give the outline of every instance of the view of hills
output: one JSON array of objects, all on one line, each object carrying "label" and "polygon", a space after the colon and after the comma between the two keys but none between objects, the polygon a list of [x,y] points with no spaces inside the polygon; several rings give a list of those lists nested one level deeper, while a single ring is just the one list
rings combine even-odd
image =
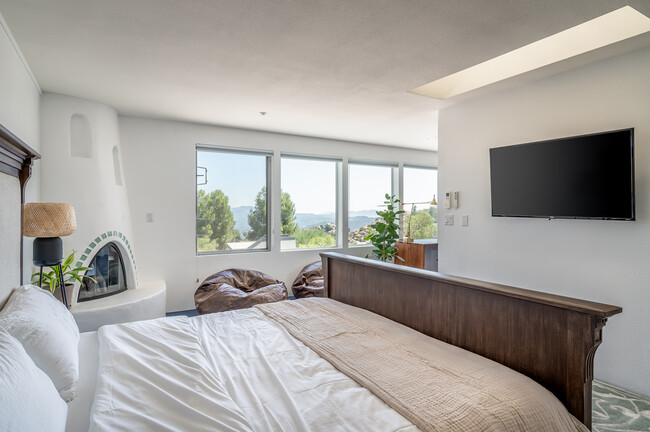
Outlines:
[{"label": "view of hills", "polygon": [[[335,222],[335,213],[316,214],[310,213],[296,213],[296,222],[300,228],[310,228],[316,226]],[[367,225],[373,222],[377,217],[375,210],[365,210],[361,211],[350,211],[349,228],[351,231]],[[248,215],[253,206],[240,206],[231,208],[235,222],[235,229],[242,233],[250,230],[248,223]]]}]

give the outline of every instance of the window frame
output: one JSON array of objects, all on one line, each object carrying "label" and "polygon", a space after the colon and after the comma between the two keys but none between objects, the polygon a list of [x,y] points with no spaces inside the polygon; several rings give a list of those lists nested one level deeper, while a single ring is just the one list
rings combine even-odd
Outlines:
[{"label": "window frame", "polygon": [[[325,250],[342,249],[344,238],[342,234],[342,189],[343,185],[342,172],[343,159],[335,156],[320,155],[306,154],[290,152],[280,152],[280,170],[279,175],[280,197],[282,193],[282,158],[293,159],[334,162],[335,164],[335,214],[336,230],[335,245],[326,247],[300,248],[282,249],[281,241],[279,251],[282,253],[287,252],[312,251]],[[282,234],[280,233],[280,239]]]},{"label": "window frame", "polygon": [[347,189],[348,190],[347,197],[347,221],[346,225],[347,229],[347,232],[345,236],[345,243],[348,248],[363,248],[372,247],[372,244],[363,244],[351,245],[349,242],[349,235],[351,231],[349,226],[350,212],[350,193],[351,189],[350,174],[350,167],[353,165],[360,165],[391,168],[391,189],[390,194],[399,197],[400,185],[400,164],[397,162],[360,160],[350,159],[348,162]]},{"label": "window frame", "polygon": [[[274,152],[268,150],[248,149],[236,147],[218,146],[203,144],[195,144],[195,151],[194,210],[195,227],[194,225],[195,236],[194,241],[195,253],[197,257],[204,256],[223,255],[271,252],[272,248],[273,234],[273,228],[272,223],[273,219],[272,194],[272,173]],[[198,185],[197,180],[199,167],[198,162],[198,155],[199,151],[204,151],[216,153],[258,156],[264,156],[266,159],[265,163],[266,175],[266,207],[267,231],[266,235],[267,239],[265,248],[253,249],[204,251],[202,252],[198,250],[198,238],[196,232],[198,217]]]},{"label": "window frame", "polygon": [[[413,164],[404,163],[401,167],[401,173],[400,177],[402,181],[401,185],[401,189],[402,193],[400,200],[400,209],[404,211],[404,197],[406,192],[405,187],[405,169],[419,169],[435,171],[436,179],[436,187],[438,186],[438,166]],[[406,213],[403,213],[400,218],[400,225],[402,233],[405,235],[406,227],[404,226]],[[434,190],[434,195],[438,204],[439,209],[440,198],[437,189]],[[438,237],[432,237],[431,240],[436,238]],[[419,239],[422,240],[430,240],[428,239]],[[439,224],[436,222],[436,226]]]}]

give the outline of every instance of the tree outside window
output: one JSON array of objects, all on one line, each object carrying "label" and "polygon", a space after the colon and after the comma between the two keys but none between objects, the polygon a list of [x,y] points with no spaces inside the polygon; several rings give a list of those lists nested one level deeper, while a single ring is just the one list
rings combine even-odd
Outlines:
[{"label": "tree outside window", "polygon": [[[428,203],[433,199],[434,194],[437,194],[437,169],[433,168],[405,166],[403,170],[404,192],[403,203],[411,203],[415,202]],[[431,239],[437,237],[438,233],[437,225],[438,217],[438,208],[429,204],[418,204],[413,206],[406,204],[404,206],[405,213],[403,221],[405,229],[410,219],[411,233],[411,238],[416,239]]]}]

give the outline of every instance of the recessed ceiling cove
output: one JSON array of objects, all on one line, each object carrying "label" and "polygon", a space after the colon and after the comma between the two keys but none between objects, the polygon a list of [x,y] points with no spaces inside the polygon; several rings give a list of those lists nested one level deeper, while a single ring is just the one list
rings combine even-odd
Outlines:
[{"label": "recessed ceiling cove", "polygon": [[440,99],[445,99],[537,69],[643,34],[650,31],[650,18],[627,6],[622,8],[502,55],[435,81],[411,90],[413,93]]}]

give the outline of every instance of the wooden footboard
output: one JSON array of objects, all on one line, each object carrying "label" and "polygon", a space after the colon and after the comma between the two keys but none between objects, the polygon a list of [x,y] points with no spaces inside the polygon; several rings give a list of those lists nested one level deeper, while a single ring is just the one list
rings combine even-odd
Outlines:
[{"label": "wooden footboard", "polygon": [[551,391],[567,407],[568,411],[591,429],[591,397],[594,353],[602,340],[602,328],[609,317],[623,311],[620,307],[431,272],[335,253],[321,253],[326,294],[330,298],[374,312],[438,339],[494,360],[530,377]]}]

